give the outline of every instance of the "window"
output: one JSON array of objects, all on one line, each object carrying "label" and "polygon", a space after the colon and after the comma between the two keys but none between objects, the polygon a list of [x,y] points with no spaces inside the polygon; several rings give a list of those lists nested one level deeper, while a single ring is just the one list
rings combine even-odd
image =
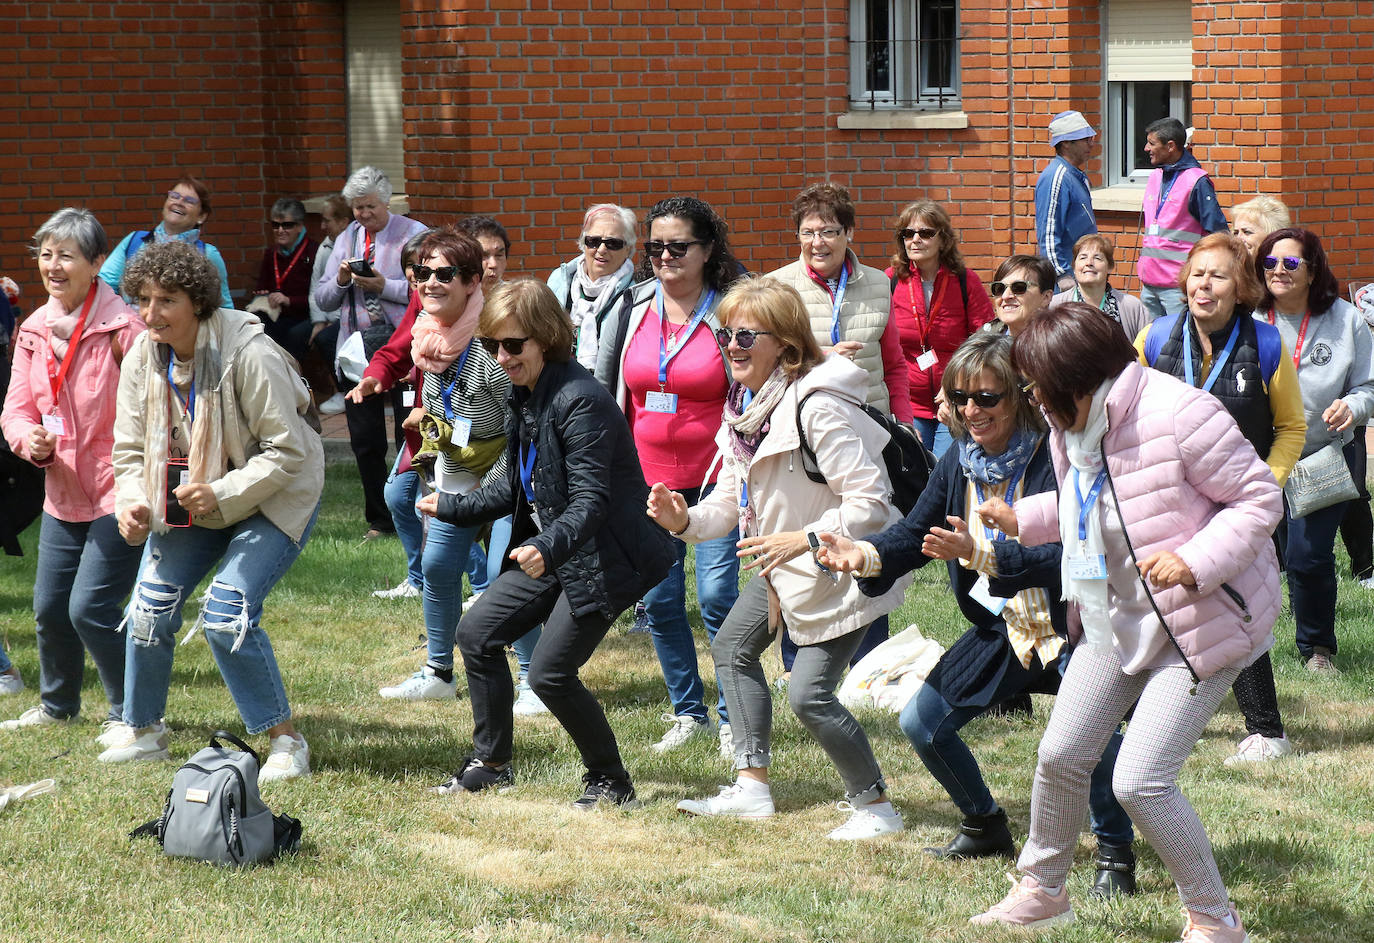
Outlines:
[{"label": "window", "polygon": [[1191,122],[1192,37],[1191,5],[1189,0],[1107,0],[1103,4],[1103,18],[1106,34],[1106,104],[1107,128],[1105,151],[1107,185],[1143,185],[1152,169],[1143,150],[1147,125],[1162,117],[1174,116],[1188,126]]},{"label": "window", "polygon": [[349,173],[363,166],[372,165],[386,173],[396,198],[406,193],[402,126],[401,41],[400,6],[398,1],[347,0],[345,7],[348,101],[348,125]]},{"label": "window", "polygon": [[852,0],[850,10],[850,96],[852,108],[948,109],[959,105],[958,24],[956,0]]}]

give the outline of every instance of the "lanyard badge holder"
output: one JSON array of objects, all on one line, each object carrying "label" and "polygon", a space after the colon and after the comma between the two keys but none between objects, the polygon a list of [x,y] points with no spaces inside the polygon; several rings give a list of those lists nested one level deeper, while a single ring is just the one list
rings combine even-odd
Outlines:
[{"label": "lanyard badge holder", "polygon": [[655,304],[660,316],[660,346],[658,371],[659,391],[647,391],[645,398],[645,409],[650,412],[676,414],[678,407],[678,394],[666,392],[668,364],[682,350],[710,309],[715,296],[715,289],[708,289],[694,309],[682,334],[682,340],[669,351],[666,338],[667,317],[664,305],[662,286],[660,282],[656,287]]}]

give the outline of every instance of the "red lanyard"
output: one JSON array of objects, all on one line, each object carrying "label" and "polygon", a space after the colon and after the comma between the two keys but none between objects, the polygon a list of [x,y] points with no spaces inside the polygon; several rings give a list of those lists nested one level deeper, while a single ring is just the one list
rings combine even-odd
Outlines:
[{"label": "red lanyard", "polygon": [[55,369],[51,340],[49,343],[47,359],[53,402],[53,410],[58,408],[58,397],[68,372],[73,362],[76,349],[83,334],[85,325],[96,295],[96,287],[93,283],[88,291],[79,319],[68,343],[67,350],[59,369]]},{"label": "red lanyard", "polygon": [[284,272],[280,268],[280,253],[273,251],[273,258],[275,282],[277,291],[282,292],[283,281],[297,263],[304,251],[306,239],[302,238],[301,242],[296,251],[293,255]]},{"label": "red lanyard", "polygon": [[373,234],[369,231],[364,229],[364,257],[367,261],[372,262],[374,255],[374,239]]},{"label": "red lanyard", "polygon": [[[1310,311],[1305,312],[1296,339],[1295,347],[1293,353],[1293,360],[1295,371],[1299,368],[1299,363],[1310,319]],[[1268,321],[1270,325],[1275,325],[1276,321],[1275,311],[1271,308],[1268,313]]]},{"label": "red lanyard", "polygon": [[913,265],[910,277],[907,280],[909,299],[913,314],[913,318],[917,325],[920,344],[923,352],[930,350],[928,339],[933,326],[933,322],[940,306],[940,277],[943,273],[943,269],[937,271],[934,288],[932,290],[932,299],[930,312],[926,312],[926,320],[922,321],[922,310],[918,307],[914,284],[918,276],[917,271]]}]

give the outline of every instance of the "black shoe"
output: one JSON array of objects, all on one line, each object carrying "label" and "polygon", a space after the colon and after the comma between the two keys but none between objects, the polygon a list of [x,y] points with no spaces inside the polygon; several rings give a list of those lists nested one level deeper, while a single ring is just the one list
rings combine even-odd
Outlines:
[{"label": "black shoe", "polygon": [[1031,719],[1034,713],[1033,702],[1029,693],[1023,693],[1014,697],[990,706],[986,711],[987,715],[995,717],[1012,717],[1020,715],[1027,719]]},{"label": "black shoe", "polygon": [[627,631],[631,634],[641,634],[650,632],[649,616],[643,602],[637,602],[634,607],[633,616],[633,621],[630,627]]},{"label": "black shoe", "polygon": [[590,771],[583,776],[583,780],[586,785],[583,795],[572,803],[573,808],[580,811],[592,811],[602,802],[610,803],[623,809],[630,809],[638,806],[635,791],[629,779],[616,779],[601,773]]},{"label": "black shoe", "polygon": [[1129,896],[1136,894],[1136,883],[1135,874],[1136,858],[1130,845],[1110,845],[1099,841],[1095,864],[1096,876],[1090,894],[1094,898],[1105,900],[1118,896]]},{"label": "black shoe", "polygon": [[463,761],[456,772],[441,784],[431,788],[431,792],[442,795],[449,795],[479,792],[493,787],[500,793],[514,786],[512,767],[509,762],[495,768],[488,766],[475,756],[469,755]]},{"label": "black shoe", "polygon": [[1005,810],[999,809],[995,814],[965,817],[961,823],[958,833],[950,843],[942,848],[928,847],[923,851],[936,857],[957,860],[1000,856],[1015,860],[1016,850],[1007,822]]}]

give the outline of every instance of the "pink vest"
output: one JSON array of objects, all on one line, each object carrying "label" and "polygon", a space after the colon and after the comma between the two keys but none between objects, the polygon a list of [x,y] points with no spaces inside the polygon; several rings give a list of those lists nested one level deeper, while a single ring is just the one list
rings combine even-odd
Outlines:
[{"label": "pink vest", "polygon": [[1203,169],[1196,167],[1179,172],[1162,206],[1159,201],[1163,178],[1163,170],[1154,170],[1148,179],[1143,205],[1145,232],[1138,264],[1138,274],[1142,283],[1153,286],[1176,287],[1177,278],[1190,249],[1205,234],[1200,224],[1188,211],[1189,200],[1196,182],[1207,175]]}]

